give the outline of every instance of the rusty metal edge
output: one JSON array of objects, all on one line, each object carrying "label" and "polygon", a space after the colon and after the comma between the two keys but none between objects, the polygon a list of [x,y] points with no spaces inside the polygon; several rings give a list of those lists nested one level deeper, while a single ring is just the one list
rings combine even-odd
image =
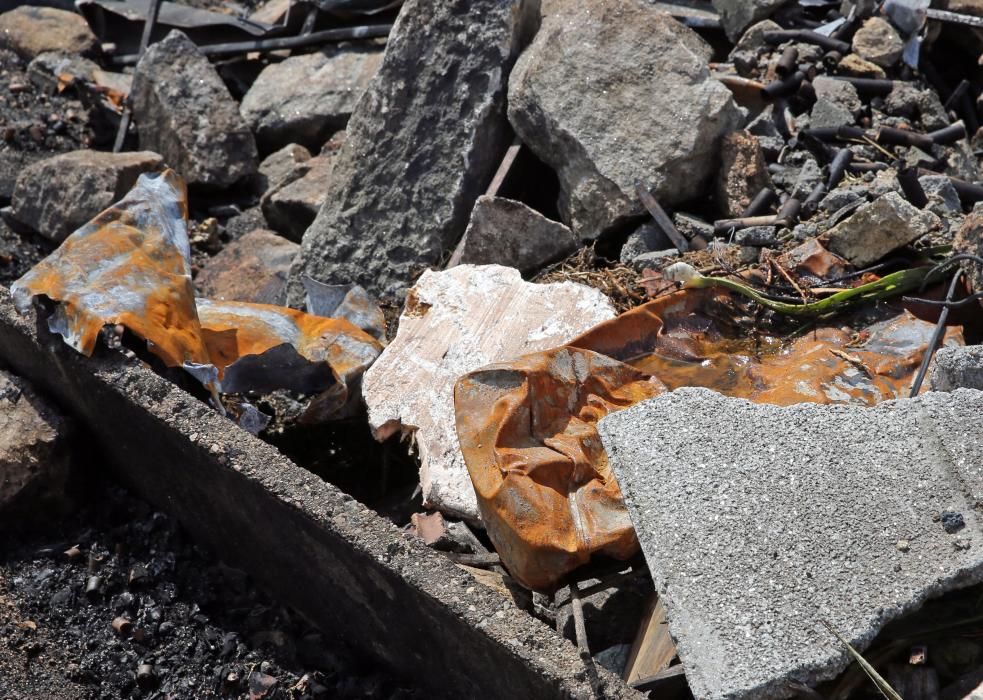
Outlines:
[{"label": "rusty metal edge", "polygon": [[[332,639],[442,697],[525,698],[595,698],[576,649],[547,626],[518,609],[435,552],[403,536],[399,529],[350,497],[287,459],[271,446],[250,435],[136,361],[108,351],[101,357],[84,358],[29,320],[16,315],[6,289],[0,288],[0,365],[32,381],[88,429],[108,456],[110,468],[136,493],[176,517],[191,534],[229,564],[244,569],[277,598],[299,611]],[[623,698],[645,697],[602,669],[600,697]]]}]

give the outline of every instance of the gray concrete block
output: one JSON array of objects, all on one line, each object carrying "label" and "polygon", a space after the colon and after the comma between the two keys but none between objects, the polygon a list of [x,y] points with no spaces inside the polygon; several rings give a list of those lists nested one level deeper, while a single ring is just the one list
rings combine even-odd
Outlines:
[{"label": "gray concrete block", "polygon": [[[983,486],[980,414],[983,410],[983,392],[965,389],[888,402],[870,408],[805,404],[781,407],[725,397],[705,389],[681,389],[608,416],[598,427],[657,585],[665,598],[671,629],[693,693],[700,700],[731,698],[780,698],[792,695],[785,682],[791,678],[810,684],[834,677],[849,664],[846,651],[819,622],[826,619],[858,649],[863,651],[886,623],[919,607],[927,598],[983,580],[983,531],[975,504]],[[951,535],[942,527],[941,512],[960,512],[966,526]]]},{"label": "gray concrete block", "polygon": [[983,346],[961,346],[959,347],[942,348],[934,355],[931,374],[931,385],[934,391],[951,391],[958,388],[964,388],[983,389]]}]

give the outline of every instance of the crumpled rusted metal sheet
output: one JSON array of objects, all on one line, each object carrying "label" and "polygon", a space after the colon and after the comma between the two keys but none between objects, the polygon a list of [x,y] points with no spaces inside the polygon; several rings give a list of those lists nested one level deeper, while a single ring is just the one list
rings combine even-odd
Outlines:
[{"label": "crumpled rusted metal sheet", "polygon": [[34,298],[42,295],[58,303],[48,323],[49,328],[82,354],[91,355],[103,325],[121,324],[148,343],[148,348],[169,367],[184,367],[207,385],[216,376],[203,340],[196,310],[189,260],[190,252],[187,230],[187,194],[183,180],[169,169],[160,174],[141,174],[135,186],[122,200],[70,235],[60,247],[13,284],[11,290],[15,306],[22,315],[28,311]]},{"label": "crumpled rusted metal sheet", "polygon": [[382,351],[382,345],[374,338],[344,319],[325,318],[284,307],[252,303],[198,299],[197,308],[209,356],[218,370],[221,390],[228,393],[285,389],[318,396],[306,414],[308,421],[333,417],[346,403],[361,376]]},{"label": "crumpled rusted metal sheet", "polygon": [[[148,348],[169,367],[183,367],[211,390],[232,393],[286,389],[315,395],[304,417],[312,422],[335,417],[347,403],[365,370],[383,350],[380,342],[347,320],[321,317],[292,309],[268,305],[195,299],[190,272],[190,250],[187,232],[187,195],[184,183],[172,170],[140,176],[136,186],[121,201],[66,238],[64,244],[11,286],[18,312],[27,313],[35,297],[47,297],[56,304],[48,326],[81,354],[91,355],[103,326],[119,324],[147,342]],[[381,319],[381,310],[373,314],[368,297],[346,293],[341,297],[359,318]]]},{"label": "crumpled rusted metal sheet", "polygon": [[[458,436],[489,535],[511,574],[530,588],[547,589],[559,583],[565,575],[597,553],[625,559],[637,551],[637,542],[595,426],[604,415],[679,386],[706,386],[727,395],[783,405],[800,402],[873,404],[906,394],[934,326],[904,312],[883,319],[857,332],[845,326],[818,327],[791,339],[765,336],[747,338],[731,320],[740,314],[727,292],[716,290],[683,290],[655,300],[599,325],[563,347],[527,355],[514,362],[492,365],[461,377],[454,391]],[[948,329],[947,343],[962,343],[960,329]],[[726,418],[708,416],[707,430],[712,433],[712,421]]]}]

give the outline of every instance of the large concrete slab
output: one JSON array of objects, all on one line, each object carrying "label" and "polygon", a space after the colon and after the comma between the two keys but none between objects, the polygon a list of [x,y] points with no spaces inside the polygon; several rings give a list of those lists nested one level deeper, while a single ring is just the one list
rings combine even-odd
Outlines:
[{"label": "large concrete slab", "polygon": [[[983,392],[967,389],[887,402],[872,408],[807,404],[780,407],[727,398],[705,389],[680,389],[604,418],[598,426],[658,588],[665,598],[670,625],[690,686],[698,700],[789,697],[788,678],[811,684],[836,676],[849,663],[846,651],[820,623],[825,619],[862,651],[884,625],[944,591],[983,581],[983,532],[977,506],[983,487]],[[950,534],[943,526],[954,519],[942,513],[960,513],[966,525]]]},{"label": "large concrete slab", "polygon": [[[297,609],[333,639],[396,676],[413,678],[436,697],[529,698],[595,698],[576,649],[550,629],[418,541],[407,540],[398,528],[243,430],[138,362],[108,350],[88,359],[15,314],[7,291],[0,287],[0,365],[30,380],[77,420],[106,455],[110,466],[137,494],[177,517],[193,536],[232,565],[244,569],[284,603]],[[600,669],[603,698],[642,698],[612,675]]]}]

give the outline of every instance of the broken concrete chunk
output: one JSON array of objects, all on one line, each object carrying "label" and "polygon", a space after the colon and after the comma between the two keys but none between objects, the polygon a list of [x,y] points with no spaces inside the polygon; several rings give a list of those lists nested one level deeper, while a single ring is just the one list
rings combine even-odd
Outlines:
[{"label": "broken concrete chunk", "polygon": [[150,152],[111,153],[89,150],[80,150],[59,155],[36,163],[23,170],[18,177],[12,196],[12,214],[13,218],[54,242],[60,243],[73,231],[123,197],[135,184],[140,174],[162,170],[164,164],[160,155]]},{"label": "broken concrete chunk", "polygon": [[711,241],[714,236],[714,232],[713,225],[694,216],[684,213],[678,212],[673,215],[673,222],[677,229],[687,240],[691,240],[697,236],[701,236],[707,241]]},{"label": "broken concrete chunk", "polygon": [[758,138],[746,131],[737,131],[724,136],[721,142],[721,163],[716,180],[716,195],[718,204],[727,218],[739,217],[762,188],[771,186],[771,181]]},{"label": "broken concrete chunk", "polygon": [[[966,217],[955,235],[953,242],[953,253],[983,256],[983,206],[977,205]],[[961,263],[964,273],[968,279],[971,290],[976,293],[983,292],[983,268],[972,261],[968,260]]]},{"label": "broken concrete chunk", "polygon": [[933,367],[931,375],[931,383],[933,391],[952,391],[959,388],[969,388],[983,390],[983,346],[952,347],[941,348],[933,357]]},{"label": "broken concrete chunk", "polygon": [[29,60],[46,51],[63,51],[69,53],[91,53],[97,47],[97,40],[83,17],[77,13],[55,8],[23,5],[0,15],[0,47],[12,50],[25,59]]},{"label": "broken concrete chunk", "polygon": [[550,220],[521,202],[499,197],[482,196],[476,201],[465,235],[463,249],[460,262],[474,264],[497,264],[516,268],[525,273],[530,272],[572,253],[578,246],[578,241],[569,228],[558,222]]},{"label": "broken concrete chunk", "polygon": [[864,204],[852,215],[832,228],[828,233],[827,248],[861,268],[872,264],[893,251],[916,240],[921,236],[939,227],[941,222],[934,213],[917,209],[896,192],[890,192],[869,203]]},{"label": "broken concrete chunk", "polygon": [[[708,390],[687,387],[603,418],[598,427],[668,616],[671,631],[690,686],[697,700],[734,700],[791,697],[790,679],[810,685],[833,678],[852,661],[840,642],[821,625],[826,619],[861,653],[886,623],[918,607],[927,598],[983,580],[983,528],[974,498],[983,486],[980,416],[983,393],[964,389],[951,394],[929,393],[868,408],[806,404],[780,407],[727,398]],[[946,511],[960,512],[967,522],[957,537],[947,533],[935,514]],[[908,552],[896,547],[899,540],[910,540]],[[749,634],[754,639],[754,654],[747,653]]]},{"label": "broken concrete chunk", "polygon": [[810,114],[810,128],[837,127],[851,125],[855,122],[855,114],[859,112],[862,106],[856,88],[849,82],[821,76],[817,76],[812,83],[816,93],[817,100]]},{"label": "broken concrete chunk", "polygon": [[852,43],[853,52],[863,58],[883,68],[889,68],[898,62],[903,52],[904,45],[899,35],[890,23],[879,17],[871,17],[864,22],[854,35]]},{"label": "broken concrete chunk", "polygon": [[346,46],[290,57],[278,63],[271,63],[260,73],[240,104],[240,114],[253,131],[261,150],[272,151],[295,141],[316,152],[334,131],[344,128],[355,106],[382,62],[383,49],[376,46]]},{"label": "broken concrete chunk", "polygon": [[[678,253],[668,236],[655,223],[647,223],[641,225],[629,235],[620,252],[620,261],[625,264],[631,265],[642,255],[658,252],[672,250]],[[685,236],[685,232],[679,231]]]},{"label": "broken concrete chunk", "polygon": [[331,181],[336,157],[336,153],[326,153],[307,160],[296,167],[286,179],[266,192],[261,200],[263,213],[269,225],[291,241],[300,242],[306,230],[314,220],[325,200]]},{"label": "broken concrete chunk", "polygon": [[721,24],[730,41],[736,42],[744,30],[754,23],[766,18],[789,0],[712,0],[713,6],[719,15]]},{"label": "broken concrete chunk", "polygon": [[493,362],[512,360],[523,354],[560,345],[601,321],[615,316],[610,302],[600,291],[569,282],[542,285],[524,282],[517,270],[500,266],[461,265],[442,272],[427,271],[409,292],[396,337],[364,376],[362,394],[368,409],[369,423],[377,439],[383,440],[401,430],[413,434],[421,463],[421,481],[425,506],[470,519],[478,519],[477,501],[460,449],[455,427],[454,384],[461,375]]},{"label": "broken concrete chunk", "polygon": [[259,229],[249,233],[230,243],[206,263],[196,278],[197,286],[203,296],[219,300],[230,300],[270,304],[282,304],[284,300],[287,276],[290,266],[299,246],[271,231]]},{"label": "broken concrete chunk", "polygon": [[340,151],[323,209],[304,237],[303,248],[292,273],[289,301],[299,303],[304,298],[300,279],[305,275],[329,283],[357,282],[376,295],[393,294],[406,289],[423,269],[438,262],[462,237],[474,202],[487,184],[507,147],[508,131],[504,116],[506,81],[511,66],[533,24],[533,4],[527,0],[454,0],[436,5],[425,0],[410,0],[404,4],[389,38],[382,65],[349,119],[347,141]]},{"label": "broken concrete chunk", "polygon": [[942,175],[925,175],[918,178],[920,184],[929,201],[927,208],[940,216],[949,215],[962,212],[962,205],[958,194],[949,177]]},{"label": "broken concrete chunk", "polygon": [[68,426],[66,420],[40,396],[31,387],[25,380],[0,370],[0,518],[7,523],[11,519],[40,509],[50,514],[50,508],[40,508],[43,502],[51,500],[57,503],[63,495],[62,490],[68,475],[68,451],[65,444]]},{"label": "broken concrete chunk", "polygon": [[301,145],[292,143],[285,146],[266,157],[259,165],[259,174],[266,178],[265,189],[267,190],[277,186],[287,179],[291,174],[296,166],[311,159],[312,155],[309,150]]},{"label": "broken concrete chunk", "polygon": [[561,188],[559,204],[562,218],[581,239],[592,239],[644,210],[634,190],[639,182],[665,207],[696,197],[713,171],[721,136],[737,127],[742,117],[728,89],[709,75],[710,47],[694,32],[648,4],[610,0],[570,0],[553,4],[556,11],[544,17],[541,29],[518,61],[509,83],[509,118],[519,137],[539,158],[557,171]]},{"label": "broken concrete chunk", "polygon": [[228,187],[257,170],[257,152],[253,135],[239,114],[236,103],[212,64],[183,33],[175,30],[147,50],[135,69],[131,97],[141,147],[160,153],[168,165],[178,171],[189,184],[217,188]]}]

